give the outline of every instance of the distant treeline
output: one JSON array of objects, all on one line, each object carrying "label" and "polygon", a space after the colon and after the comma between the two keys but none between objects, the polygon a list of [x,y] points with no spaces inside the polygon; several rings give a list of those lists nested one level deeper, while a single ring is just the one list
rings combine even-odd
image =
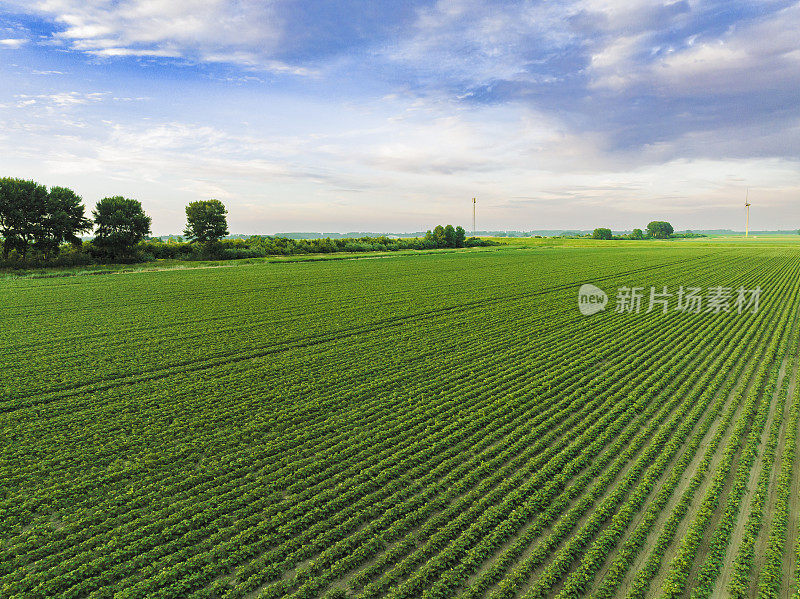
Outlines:
[{"label": "distant treeline", "polygon": [[596,228],[591,234],[584,235],[584,237],[601,240],[625,240],[666,239],[706,237],[706,235],[689,231],[682,233],[675,233],[672,225],[666,221],[651,221],[645,230],[635,228],[629,233],[619,235],[612,232],[611,229],[603,227]]},{"label": "distant treeline", "polygon": [[[573,238],[592,237],[594,230],[565,230],[558,229],[554,230],[534,230],[528,231],[506,230],[477,230],[473,234],[479,236],[504,237],[556,237]],[[704,237],[711,235],[740,235],[745,232],[728,229],[692,230],[677,231],[672,234],[671,238],[681,238]],[[751,230],[749,235],[793,235],[798,234],[798,230]],[[617,238],[623,239],[630,238],[636,229],[631,230],[614,230],[612,234]]]},{"label": "distant treeline", "polygon": [[[392,239],[386,236],[339,239],[290,239],[285,237],[256,235],[233,239],[221,239],[211,247],[196,242],[153,239],[143,240],[136,244],[131,254],[120,262],[145,262],[161,259],[188,260],[218,260],[325,253],[415,250],[423,250],[453,247],[482,247],[500,245],[493,241],[473,237],[465,238],[462,245],[449,245],[438,240],[432,234],[417,238]],[[72,266],[87,265],[104,262],[93,249],[93,242],[89,240],[78,244],[63,244],[57,254],[48,258],[33,251],[24,260],[12,251],[11,257],[3,262],[3,266]]]},{"label": "distant treeline", "polygon": [[[421,250],[444,248],[478,247],[499,245],[493,241],[472,237],[458,236],[458,227],[440,225],[422,237],[412,238],[392,238],[385,236],[332,239],[328,237],[312,239],[295,239],[279,236],[255,235],[244,238],[220,239],[212,250],[214,257],[220,259],[233,259],[262,257],[280,255],[296,255],[322,253]],[[165,241],[151,239],[140,243],[139,248],[144,259],[166,259],[199,260],[209,258],[209,253],[207,249],[195,243],[173,240],[169,239]],[[454,233],[453,238],[447,235],[448,229],[452,229]]]},{"label": "distant treeline", "polygon": [[[82,198],[69,188],[57,187],[48,188],[33,181],[5,177],[0,179],[0,265],[8,267],[52,266],[74,266],[98,263],[140,262],[158,259],[198,260],[203,259],[230,259],[318,253],[417,250],[498,245],[491,241],[467,237],[464,228],[440,225],[415,238],[393,238],[385,235],[342,238],[293,239],[277,236],[256,236],[228,238],[227,211],[222,203],[215,199],[192,202],[186,206],[187,223],[183,238],[163,240],[150,237],[151,217],[145,214],[139,201],[118,196],[104,198],[97,203],[90,219],[86,217]],[[88,240],[81,238],[78,234],[93,231],[95,236]]]},{"label": "distant treeline", "polygon": [[[559,237],[568,238],[592,237],[594,230],[558,230],[534,230],[528,231],[506,230],[479,230],[474,232],[473,235],[487,237],[498,237],[521,238],[531,237],[540,238],[555,238]],[[674,236],[703,236],[708,232],[704,231],[683,231],[674,233]],[[636,229],[631,230],[625,230],[613,231],[613,235],[623,239],[635,233]]]},{"label": "distant treeline", "polygon": [[424,237],[427,231],[422,231],[407,233],[370,232],[364,231],[362,232],[349,232],[345,233],[331,232],[320,233],[316,232],[278,232],[273,236],[291,239],[321,239],[325,238],[336,239],[349,239],[385,237],[396,238],[407,238]]}]

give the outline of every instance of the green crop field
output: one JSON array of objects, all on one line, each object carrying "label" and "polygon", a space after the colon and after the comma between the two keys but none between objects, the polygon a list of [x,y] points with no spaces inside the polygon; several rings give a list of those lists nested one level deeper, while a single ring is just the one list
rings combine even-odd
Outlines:
[{"label": "green crop field", "polygon": [[[0,431],[0,598],[352,597],[356,598],[715,597],[798,597],[800,474],[798,465],[800,252],[795,244],[603,243],[534,245],[359,259],[35,279],[0,279]],[[590,283],[609,296],[605,309],[585,317],[579,309],[579,287]],[[641,304],[624,300],[631,288],[641,289]]]}]

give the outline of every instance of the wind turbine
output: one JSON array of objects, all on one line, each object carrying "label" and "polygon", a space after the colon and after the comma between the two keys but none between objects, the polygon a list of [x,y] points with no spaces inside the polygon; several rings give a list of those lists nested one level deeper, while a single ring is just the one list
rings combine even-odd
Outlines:
[{"label": "wind turbine", "polygon": [[746,211],[746,230],[745,237],[749,237],[749,210],[750,204],[748,200],[749,198],[749,187],[746,192],[746,199],[745,203]]}]

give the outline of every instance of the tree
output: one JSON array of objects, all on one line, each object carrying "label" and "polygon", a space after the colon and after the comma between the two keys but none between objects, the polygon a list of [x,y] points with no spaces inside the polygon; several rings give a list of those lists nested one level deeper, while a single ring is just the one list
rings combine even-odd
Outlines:
[{"label": "tree", "polygon": [[460,248],[465,247],[466,233],[462,226],[458,226],[455,230],[456,237],[454,242],[456,243],[455,247]]},{"label": "tree", "polygon": [[116,260],[133,258],[135,246],[151,232],[150,228],[152,219],[145,214],[139,201],[118,196],[104,198],[98,202],[93,212],[94,220],[97,227],[96,235],[92,242],[92,246],[100,255]]},{"label": "tree", "polygon": [[226,217],[227,211],[224,206],[219,200],[212,199],[210,200],[190,202],[186,207],[187,224],[184,234],[188,240],[210,245],[216,242],[222,237],[228,234],[228,230]]},{"label": "tree", "polygon": [[78,247],[82,242],[77,233],[91,231],[92,221],[85,217],[85,209],[80,196],[70,189],[62,187],[52,187],[47,196],[45,207],[45,213],[35,235],[35,247],[43,253],[46,258],[53,254],[58,252],[60,245],[66,241]]},{"label": "tree", "polygon": [[608,228],[595,228],[592,235],[592,239],[598,239],[609,240],[613,238],[612,231]]},{"label": "tree", "polygon": [[6,177],[0,180],[0,233],[3,237],[3,259],[7,261],[10,250],[15,249],[25,257],[30,244],[40,232],[47,209],[46,205],[48,196],[46,187],[33,181]]},{"label": "tree", "polygon": [[437,225],[433,231],[433,238],[437,248],[445,247],[445,228],[441,225]]},{"label": "tree", "polygon": [[444,228],[444,233],[445,243],[446,247],[451,248],[456,248],[456,232],[455,228],[451,225],[446,225]]},{"label": "tree", "polygon": [[667,239],[675,231],[669,222],[663,221],[651,221],[646,228],[649,236],[659,239]]},{"label": "tree", "polygon": [[644,238],[644,236],[642,230],[637,228],[634,228],[630,236],[630,238],[636,240],[640,240]]}]

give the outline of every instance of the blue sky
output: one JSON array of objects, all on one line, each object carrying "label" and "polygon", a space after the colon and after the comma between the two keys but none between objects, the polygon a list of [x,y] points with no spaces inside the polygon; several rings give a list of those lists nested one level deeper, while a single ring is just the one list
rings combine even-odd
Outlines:
[{"label": "blue sky", "polygon": [[752,228],[800,229],[800,3],[780,1],[711,1],[575,0],[567,2],[462,1],[436,2],[369,1],[139,0],[0,0],[0,173],[74,188],[90,207],[103,196],[123,195],[141,200],[158,235],[182,230],[186,202],[215,197],[228,205],[231,232],[422,230],[444,221],[471,227],[471,196],[479,197],[478,228],[518,229],[640,227],[655,219],[669,220],[678,228],[743,228],[744,189],[750,188]]}]

